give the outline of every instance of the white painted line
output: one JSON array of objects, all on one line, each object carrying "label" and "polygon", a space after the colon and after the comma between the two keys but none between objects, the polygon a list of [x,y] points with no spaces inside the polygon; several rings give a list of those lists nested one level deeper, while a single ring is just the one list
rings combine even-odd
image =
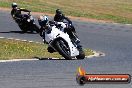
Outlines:
[{"label": "white painted line", "polygon": [[6,37],[0,37],[2,39]]},{"label": "white painted line", "polygon": [[29,41],[27,42],[31,42],[31,43],[35,41]]},{"label": "white painted line", "polygon": [[119,25],[123,25],[132,26],[132,24],[125,24],[117,23],[113,23],[111,24]]},{"label": "white painted line", "polygon": [[20,40],[25,42],[29,40]]},{"label": "white painted line", "polygon": [[45,43],[38,42],[34,42],[39,44],[43,44]]},{"label": "white painted line", "polygon": [[99,51],[93,51],[94,53],[94,55],[86,56],[84,57],[89,58],[98,57],[105,56],[105,54]]},{"label": "white painted line", "polygon": [[118,23],[112,23],[115,24],[120,24]]},{"label": "white painted line", "polygon": [[21,39],[14,39],[18,41]]},{"label": "white painted line", "polygon": [[10,40],[15,39],[13,38],[6,38]]},{"label": "white painted line", "polygon": [[35,61],[39,59],[13,59],[11,60],[0,60],[0,62],[11,62],[24,61]]},{"label": "white painted line", "polygon": [[19,39],[12,38],[0,37],[0,39],[5,39],[14,40],[26,42],[32,42],[40,44],[44,44],[40,42],[31,41]]},{"label": "white painted line", "polygon": [[125,24],[131,26],[132,24]]}]

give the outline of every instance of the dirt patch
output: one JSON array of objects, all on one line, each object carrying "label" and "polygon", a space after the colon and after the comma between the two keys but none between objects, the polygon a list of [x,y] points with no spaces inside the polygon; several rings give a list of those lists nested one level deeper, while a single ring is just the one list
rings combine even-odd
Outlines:
[{"label": "dirt patch", "polygon": [[[113,21],[107,20],[100,20],[89,18],[81,17],[67,16],[68,17],[71,19],[83,21],[88,22],[95,22],[108,23],[113,23]],[[32,12],[32,14],[38,16],[43,15],[54,16],[54,14],[47,13],[41,12]],[[10,8],[6,8],[0,7],[0,11],[11,11],[11,9]]]}]

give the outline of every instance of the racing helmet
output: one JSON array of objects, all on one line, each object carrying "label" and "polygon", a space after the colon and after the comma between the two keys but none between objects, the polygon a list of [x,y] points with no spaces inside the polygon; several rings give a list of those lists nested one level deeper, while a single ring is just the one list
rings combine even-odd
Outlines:
[{"label": "racing helmet", "polygon": [[46,25],[48,21],[48,17],[43,15],[39,17],[38,20],[40,26],[45,26]]},{"label": "racing helmet", "polygon": [[57,9],[56,12],[56,14],[62,14],[62,11],[59,9]]},{"label": "racing helmet", "polygon": [[13,8],[17,7],[17,3],[12,2],[14,3],[12,3],[12,8]]}]

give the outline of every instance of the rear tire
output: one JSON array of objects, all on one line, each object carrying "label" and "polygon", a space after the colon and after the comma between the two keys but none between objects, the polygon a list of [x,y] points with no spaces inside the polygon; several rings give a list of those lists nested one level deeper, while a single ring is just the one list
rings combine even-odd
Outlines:
[{"label": "rear tire", "polygon": [[25,27],[23,26],[25,25],[18,25],[22,32],[26,33],[27,32],[27,28]]},{"label": "rear tire", "polygon": [[36,24],[33,24],[33,31],[37,31],[35,32],[40,33],[39,28]]},{"label": "rear tire", "polygon": [[57,40],[59,41],[55,41],[55,47],[54,45],[55,49],[60,53],[58,54],[62,55],[65,59],[70,60],[73,58],[70,56],[71,52],[70,54],[70,49],[66,41],[62,39]]}]

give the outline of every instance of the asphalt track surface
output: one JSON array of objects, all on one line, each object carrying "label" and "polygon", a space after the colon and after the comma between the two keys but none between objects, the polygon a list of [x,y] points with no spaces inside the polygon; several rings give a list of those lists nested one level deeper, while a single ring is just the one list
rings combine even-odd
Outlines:
[{"label": "asphalt track surface", "polygon": [[[111,73],[116,74],[120,73],[132,75],[132,25],[115,24],[109,23],[98,23],[86,22],[82,22],[78,20],[73,20],[73,22],[77,31],[82,44],[85,48],[90,48],[94,50],[103,52],[107,55],[104,57],[92,58],[88,59],[86,58],[83,60],[44,60],[30,61],[10,62],[6,62],[0,63],[0,88],[132,88],[132,84],[87,84],[83,86],[79,86],[76,82],[76,72],[78,67],[81,66],[85,69],[87,73],[107,74]],[[20,30],[17,25],[12,19],[9,12],[0,11],[0,37],[25,39],[27,40],[31,40],[39,42],[42,42],[42,39],[36,34],[29,34],[31,33],[22,34],[19,32]]]}]

